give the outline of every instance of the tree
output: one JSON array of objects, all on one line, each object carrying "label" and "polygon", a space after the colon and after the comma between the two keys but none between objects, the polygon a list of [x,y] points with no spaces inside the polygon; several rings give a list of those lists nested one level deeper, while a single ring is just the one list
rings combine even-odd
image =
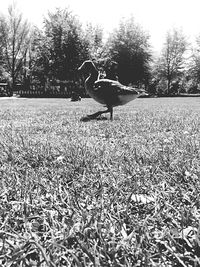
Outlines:
[{"label": "tree", "polygon": [[86,26],[84,35],[86,36],[84,37],[87,44],[89,53],[89,57],[93,60],[97,61],[101,58],[103,57],[104,48],[103,37],[103,30],[101,26],[97,25],[93,25],[90,23],[89,22]]},{"label": "tree", "polygon": [[97,25],[93,25],[90,23],[86,25],[85,34],[85,38],[88,48],[89,54],[89,58],[94,61],[97,67],[101,74],[100,76],[103,77],[107,76],[108,73],[112,66],[113,62],[110,57],[107,44],[104,42],[103,33],[104,35],[103,29],[101,26]]},{"label": "tree", "polygon": [[19,77],[22,70],[23,65],[23,61],[26,56],[27,51],[29,44],[29,30],[30,28],[28,22],[23,20],[22,14],[18,12],[15,5],[13,5],[8,7],[8,17],[0,16],[0,33],[1,45],[3,53],[3,59],[2,59],[5,70],[9,73],[12,85],[10,94],[12,95],[13,89],[15,86],[16,82]]},{"label": "tree", "polygon": [[179,31],[176,29],[171,30],[173,31],[167,31],[166,41],[163,48],[162,53],[157,63],[157,69],[158,75],[162,81],[162,79],[167,82],[167,93],[170,93],[171,86],[173,82],[174,81],[175,81],[183,75],[184,68],[185,58],[184,56],[187,49],[187,43],[186,38],[182,32],[183,31]]},{"label": "tree", "polygon": [[194,81],[196,84],[200,83],[200,36],[198,36],[196,40],[196,45],[194,49],[193,50],[193,51],[190,64],[189,69],[189,73],[191,77]]},{"label": "tree", "polygon": [[31,82],[38,82],[44,84],[45,84],[46,80],[49,75],[51,67],[51,58],[50,43],[48,43],[48,39],[41,30],[40,30],[36,27],[34,27],[31,32],[30,37],[30,44],[27,52],[26,63],[25,65],[27,77]]},{"label": "tree", "polygon": [[149,40],[149,35],[143,31],[140,25],[136,24],[133,17],[131,17],[126,20],[122,20],[119,25],[111,34],[107,43],[110,56],[110,59],[118,64],[118,73],[119,79],[122,83],[127,84],[132,83],[138,85],[143,84],[147,84],[148,82],[150,72],[149,63],[151,59],[151,56]]},{"label": "tree", "polygon": [[56,12],[48,14],[48,18],[45,19],[45,30],[46,46],[48,46],[49,56],[49,60],[51,63],[49,72],[49,76],[51,79],[68,80],[76,80],[77,70],[80,65],[88,56],[88,50],[83,36],[82,31],[81,25],[78,20],[69,10],[65,9],[66,10],[57,9]]}]

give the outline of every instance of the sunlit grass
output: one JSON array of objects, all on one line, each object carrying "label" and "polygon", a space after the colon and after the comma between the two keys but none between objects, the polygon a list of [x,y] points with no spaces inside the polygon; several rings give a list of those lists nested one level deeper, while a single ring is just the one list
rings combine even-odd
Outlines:
[{"label": "sunlit grass", "polygon": [[36,99],[0,100],[0,240],[0,266],[200,266],[200,239],[199,234],[200,200],[199,196],[200,190],[200,98],[158,98],[156,99],[138,99],[125,106],[115,108],[113,121],[105,120],[81,122],[80,117],[103,108],[90,99],[84,99],[80,102],[71,102],[67,99]]}]

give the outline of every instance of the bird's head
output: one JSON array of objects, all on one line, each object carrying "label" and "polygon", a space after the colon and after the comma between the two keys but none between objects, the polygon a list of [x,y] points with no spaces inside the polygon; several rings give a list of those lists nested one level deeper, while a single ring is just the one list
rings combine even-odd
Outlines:
[{"label": "bird's head", "polygon": [[85,71],[91,73],[95,71],[97,71],[97,70],[94,64],[91,60],[86,60],[88,61],[84,61],[82,65],[77,69],[80,71]]}]

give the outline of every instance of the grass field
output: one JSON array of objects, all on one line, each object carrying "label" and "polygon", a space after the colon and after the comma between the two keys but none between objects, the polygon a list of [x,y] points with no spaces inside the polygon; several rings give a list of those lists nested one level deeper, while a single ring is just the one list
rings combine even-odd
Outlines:
[{"label": "grass field", "polygon": [[104,120],[95,120],[81,123],[80,118],[85,115],[99,110],[102,107],[90,99],[84,99],[80,102],[71,102],[67,99],[34,99],[0,100],[0,266],[136,266],[200,266],[200,98],[157,98],[153,99],[138,99],[124,106],[114,109],[114,121]]}]

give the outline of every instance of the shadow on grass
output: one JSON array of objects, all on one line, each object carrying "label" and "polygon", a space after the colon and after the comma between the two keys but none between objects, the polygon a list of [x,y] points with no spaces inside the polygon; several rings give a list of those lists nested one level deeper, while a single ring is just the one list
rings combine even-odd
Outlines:
[{"label": "shadow on grass", "polygon": [[85,116],[81,118],[80,121],[84,122],[93,121],[91,120],[95,121],[93,120],[97,121],[101,121],[108,120],[108,118],[101,116],[95,117]]}]

